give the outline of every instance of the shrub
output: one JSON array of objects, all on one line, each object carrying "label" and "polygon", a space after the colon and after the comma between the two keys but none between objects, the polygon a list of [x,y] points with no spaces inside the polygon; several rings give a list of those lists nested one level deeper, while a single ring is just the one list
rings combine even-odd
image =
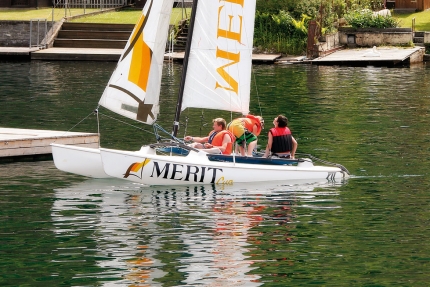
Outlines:
[{"label": "shrub", "polygon": [[373,11],[366,9],[362,10],[352,11],[344,16],[349,25],[355,28],[394,28],[398,26],[398,21],[391,16],[373,15]]},{"label": "shrub", "polygon": [[307,22],[309,18],[307,16],[303,16],[301,21],[296,21],[288,12],[280,11],[276,14],[262,13],[257,11],[255,19],[254,40],[254,45],[258,50],[291,54],[302,54],[306,47],[307,31]]}]

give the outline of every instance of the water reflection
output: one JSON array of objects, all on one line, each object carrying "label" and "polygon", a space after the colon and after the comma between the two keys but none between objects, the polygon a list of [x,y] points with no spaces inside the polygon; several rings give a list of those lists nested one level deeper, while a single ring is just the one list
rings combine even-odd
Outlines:
[{"label": "water reflection", "polygon": [[[74,256],[78,261],[83,260],[87,263],[93,262],[94,266],[73,276],[80,279],[97,277],[102,281],[116,280],[115,286],[164,286],[168,281],[170,286],[258,286],[262,285],[258,262],[268,262],[259,257],[260,245],[265,246],[267,231],[261,231],[272,225],[291,228],[294,224],[294,216],[293,211],[298,201],[307,202],[301,207],[333,208],[333,201],[326,199],[338,195],[338,191],[329,190],[336,187],[328,183],[302,182],[289,185],[261,185],[225,186],[153,187],[113,180],[88,180],[67,188],[55,189],[55,199],[51,212],[55,235],[64,245],[60,244],[54,252],[58,253],[58,264],[69,264]],[[271,234],[270,244],[276,249],[293,240],[288,232],[283,234]],[[322,195],[325,199],[319,200]]]}]

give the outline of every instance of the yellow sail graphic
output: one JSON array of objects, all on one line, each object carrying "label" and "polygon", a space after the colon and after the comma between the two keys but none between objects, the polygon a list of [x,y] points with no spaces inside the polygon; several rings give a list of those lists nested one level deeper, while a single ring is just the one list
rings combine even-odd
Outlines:
[{"label": "yellow sail graphic", "polygon": [[151,64],[152,56],[152,52],[150,48],[143,40],[143,33],[141,35],[141,39],[139,39],[134,46],[132,54],[132,58],[129,73],[129,81],[135,84],[139,87],[146,92]]},{"label": "yellow sail graphic", "polygon": [[112,75],[106,88],[99,102],[100,105],[116,113],[135,120],[148,124],[152,124],[156,119],[159,112],[159,101],[164,55],[168,32],[169,28],[170,16],[174,0],[148,0],[136,25],[129,39],[116,68]]}]

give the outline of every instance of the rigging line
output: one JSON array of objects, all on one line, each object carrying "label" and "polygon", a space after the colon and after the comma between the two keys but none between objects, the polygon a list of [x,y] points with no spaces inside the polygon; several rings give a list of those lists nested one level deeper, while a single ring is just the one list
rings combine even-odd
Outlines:
[{"label": "rigging line", "polygon": [[253,66],[251,64],[251,70],[254,80],[255,87],[257,96],[258,106],[261,118],[262,116],[263,118],[262,112],[260,99],[259,94],[258,88],[256,80],[256,78]]},{"label": "rigging line", "polygon": [[121,120],[99,112],[99,114],[106,117],[119,122],[132,127],[148,133],[155,135],[156,134],[140,127],[138,127],[136,126]]},{"label": "rigging line", "polygon": [[[119,122],[137,129],[148,133],[153,135],[157,138],[160,138],[158,134],[159,133],[152,132],[137,126],[131,124],[121,120],[99,112],[99,114],[106,117]],[[154,126],[159,130],[160,130],[168,135],[170,139],[173,139],[179,142],[184,142],[179,139],[173,136],[162,128],[162,127],[155,123],[152,125]]]},{"label": "rigging line", "polygon": [[[60,135],[62,136],[68,133],[69,132],[85,120],[89,117],[95,112],[93,111],[84,118],[76,124],[73,127],[66,131],[62,134]],[[54,143],[57,141],[55,140],[53,143]]]},{"label": "rigging line", "polygon": [[189,119],[188,114],[185,119],[185,125],[183,138],[184,136],[184,139],[187,134],[188,123]]},{"label": "rigging line", "polygon": [[100,126],[99,111],[99,106],[97,106],[97,107],[94,111],[95,115],[96,113],[97,121],[97,128],[99,137],[98,138],[98,144],[99,148],[101,147],[100,134]]}]

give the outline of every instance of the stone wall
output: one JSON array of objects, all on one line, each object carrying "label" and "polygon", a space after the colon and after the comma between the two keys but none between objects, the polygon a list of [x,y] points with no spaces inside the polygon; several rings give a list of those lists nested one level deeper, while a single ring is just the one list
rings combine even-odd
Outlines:
[{"label": "stone wall", "polygon": [[[30,47],[30,21],[0,21],[0,47]],[[31,37],[32,37],[32,45],[36,45],[37,37],[37,22],[33,21]],[[39,31],[39,42],[42,42],[45,36],[45,26],[44,22],[40,22]],[[47,22],[47,28],[46,33],[48,33],[50,28],[51,28],[52,22]]]},{"label": "stone wall", "polygon": [[341,45],[347,45],[351,47],[368,47],[386,45],[409,45],[413,40],[413,36],[411,28],[394,28],[388,29],[356,28],[339,28],[339,41]]},{"label": "stone wall", "polygon": [[11,0],[0,0],[0,7],[10,7],[11,5]]},{"label": "stone wall", "polygon": [[4,0],[0,0],[0,8],[16,8],[17,5],[21,8],[27,8],[46,7],[51,7],[52,5],[52,1],[50,0],[28,0],[22,1]]}]

